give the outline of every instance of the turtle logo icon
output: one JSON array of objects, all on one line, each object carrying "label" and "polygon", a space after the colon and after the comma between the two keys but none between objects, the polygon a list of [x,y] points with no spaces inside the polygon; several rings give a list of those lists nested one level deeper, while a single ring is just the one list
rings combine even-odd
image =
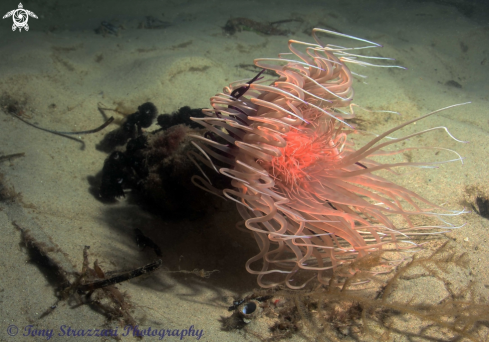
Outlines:
[{"label": "turtle logo icon", "polygon": [[12,31],[14,31],[18,28],[20,33],[22,29],[23,28],[27,31],[30,29],[27,23],[28,21],[28,17],[30,16],[34,18],[39,19],[38,18],[33,12],[23,9],[23,5],[19,2],[18,8],[7,13],[3,16],[3,19],[7,18],[11,16],[13,17],[13,22]]}]

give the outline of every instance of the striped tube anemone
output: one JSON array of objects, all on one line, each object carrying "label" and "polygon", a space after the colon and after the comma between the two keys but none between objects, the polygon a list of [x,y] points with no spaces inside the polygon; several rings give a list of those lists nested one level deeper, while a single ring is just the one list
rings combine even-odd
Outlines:
[{"label": "striped tube anemone", "polygon": [[[282,54],[277,58],[259,58],[253,62],[263,70],[249,82],[234,82],[210,100],[213,109],[204,110],[205,118],[191,118],[207,130],[204,136],[193,134],[192,142],[199,150],[188,154],[203,174],[192,176],[192,182],[203,189],[236,202],[246,228],[256,239],[260,252],[246,262],[247,271],[258,276],[258,284],[265,288],[283,284],[292,289],[300,289],[314,278],[327,285],[335,274],[334,283],[342,283],[356,272],[350,266],[347,272],[339,271],[362,257],[383,249],[399,250],[421,246],[413,241],[411,237],[456,228],[444,220],[443,216],[457,215],[465,212],[447,210],[375,173],[401,166],[432,167],[437,163],[406,162],[386,164],[375,161],[371,157],[399,154],[408,150],[384,151],[385,147],[432,130],[447,128],[437,127],[400,138],[389,138],[390,134],[416,121],[457,105],[444,108],[398,126],[374,138],[361,148],[355,149],[348,136],[356,131],[347,121],[354,118],[353,104],[352,73],[346,64],[351,63],[367,66],[382,66],[365,62],[365,58],[384,59],[388,58],[362,56],[352,52],[381,46],[374,42],[322,29],[313,29],[315,44],[289,40],[289,54]],[[199,164],[204,164],[217,172],[230,178],[233,188],[221,190],[214,187]],[[335,35],[366,44],[359,47],[345,47],[326,44],[320,39],[325,35]],[[433,218],[441,223],[421,226],[415,224],[412,217],[417,215]],[[264,70],[272,70],[280,76],[268,86],[260,76]],[[397,263],[391,260],[383,262],[388,269]]]}]

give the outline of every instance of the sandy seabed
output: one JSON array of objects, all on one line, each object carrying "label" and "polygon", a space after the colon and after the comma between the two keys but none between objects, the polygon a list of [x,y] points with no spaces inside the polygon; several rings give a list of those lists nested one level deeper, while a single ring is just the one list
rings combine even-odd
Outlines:
[{"label": "sandy seabed", "polygon": [[[487,8],[478,3],[423,1],[307,1],[302,3],[287,1],[158,1],[136,2],[54,1],[24,2],[24,8],[34,12],[39,19],[29,18],[29,32],[11,32],[11,19],[2,20],[0,30],[0,94],[3,105],[13,99],[22,106],[24,118],[43,127],[61,131],[78,131],[93,128],[103,123],[104,119],[96,108],[99,103],[131,114],[145,101],[152,101],[162,113],[169,113],[185,105],[195,108],[208,107],[210,97],[234,80],[252,78],[254,73],[249,67],[257,57],[274,57],[280,52],[287,52],[287,39],[313,41],[306,31],[313,27],[329,28],[377,42],[385,46],[377,53],[394,58],[407,69],[355,68],[369,77],[365,83],[355,82],[355,103],[365,107],[401,112],[401,117],[379,114],[359,113],[369,131],[379,133],[402,122],[452,104],[471,101],[471,104],[442,112],[407,127],[403,134],[438,126],[446,126],[454,136],[469,143],[457,143],[441,131],[424,135],[413,142],[418,146],[439,146],[455,150],[464,157],[464,164],[457,162],[442,165],[437,169],[416,171],[402,178],[401,183],[432,201],[453,209],[476,204],[476,196],[489,197],[488,169],[489,141],[488,85],[489,63]],[[198,220],[167,220],[149,215],[133,204],[123,200],[115,204],[103,204],[90,193],[89,179],[100,171],[107,154],[94,149],[106,131],[80,137],[84,144],[33,128],[10,115],[6,106],[0,111],[0,156],[21,153],[26,156],[1,161],[0,168],[6,182],[22,195],[20,203],[0,202],[0,226],[2,241],[0,264],[0,341],[40,341],[48,338],[23,336],[26,326],[55,331],[51,341],[67,341],[60,328],[84,329],[119,326],[116,321],[106,325],[106,318],[85,304],[77,307],[64,300],[48,315],[41,317],[57,300],[53,289],[58,285],[46,265],[39,265],[21,244],[21,233],[12,222],[32,230],[58,247],[67,269],[81,271],[83,247],[88,245],[90,261],[98,260],[104,270],[130,270],[149,263],[155,258],[151,250],[139,251],[132,232],[138,228],[157,243],[163,251],[163,268],[148,276],[122,283],[117,287],[129,295],[134,306],[134,316],[142,327],[177,330],[190,329],[203,330],[201,341],[259,340],[258,336],[269,337],[268,327],[273,320],[251,322],[250,333],[221,331],[220,316],[229,316],[227,309],[235,298],[242,297],[256,287],[256,278],[245,271],[243,263],[258,250],[251,236],[234,229],[239,216],[231,205],[216,207],[213,214]],[[459,252],[466,252],[470,258],[470,271],[456,275],[460,281],[474,281],[483,297],[488,295],[489,277],[488,220],[473,212],[454,219],[466,226],[447,234]],[[288,36],[271,36],[245,31],[230,35],[221,29],[229,18],[243,17],[263,22],[298,19],[282,26],[291,32]],[[148,15],[172,25],[155,29],[140,28]],[[119,26],[118,35],[95,33],[103,20]],[[219,270],[206,279],[190,273],[164,272],[195,269]],[[435,297],[442,286],[420,288],[415,284],[408,290],[415,294],[420,291]],[[2,1],[3,14],[17,7],[16,2]],[[292,336],[293,341],[308,340],[306,333]],[[430,160],[434,153],[421,150],[420,156]],[[20,329],[15,337],[9,335],[11,324]],[[97,337],[76,337],[77,341],[93,341]],[[182,340],[195,340],[198,336],[187,336]],[[163,340],[181,340],[178,335]]]}]

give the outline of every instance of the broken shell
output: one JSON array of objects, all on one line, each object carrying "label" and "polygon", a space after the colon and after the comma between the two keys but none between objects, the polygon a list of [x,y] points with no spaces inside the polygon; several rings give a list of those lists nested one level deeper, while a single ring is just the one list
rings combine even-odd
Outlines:
[{"label": "broken shell", "polygon": [[245,323],[250,323],[252,319],[257,317],[259,309],[259,302],[255,301],[256,300],[252,300],[245,303],[238,308],[238,313]]}]

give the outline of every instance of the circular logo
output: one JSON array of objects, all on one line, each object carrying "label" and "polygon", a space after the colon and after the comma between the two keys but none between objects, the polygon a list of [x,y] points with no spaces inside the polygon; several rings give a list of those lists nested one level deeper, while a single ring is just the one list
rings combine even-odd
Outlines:
[{"label": "circular logo", "polygon": [[18,27],[22,27],[26,24],[28,20],[28,16],[27,12],[23,9],[18,9],[14,11],[13,18],[14,24]]},{"label": "circular logo", "polygon": [[18,330],[17,326],[13,325],[9,325],[7,329],[7,334],[10,336],[16,336],[18,332]]}]

